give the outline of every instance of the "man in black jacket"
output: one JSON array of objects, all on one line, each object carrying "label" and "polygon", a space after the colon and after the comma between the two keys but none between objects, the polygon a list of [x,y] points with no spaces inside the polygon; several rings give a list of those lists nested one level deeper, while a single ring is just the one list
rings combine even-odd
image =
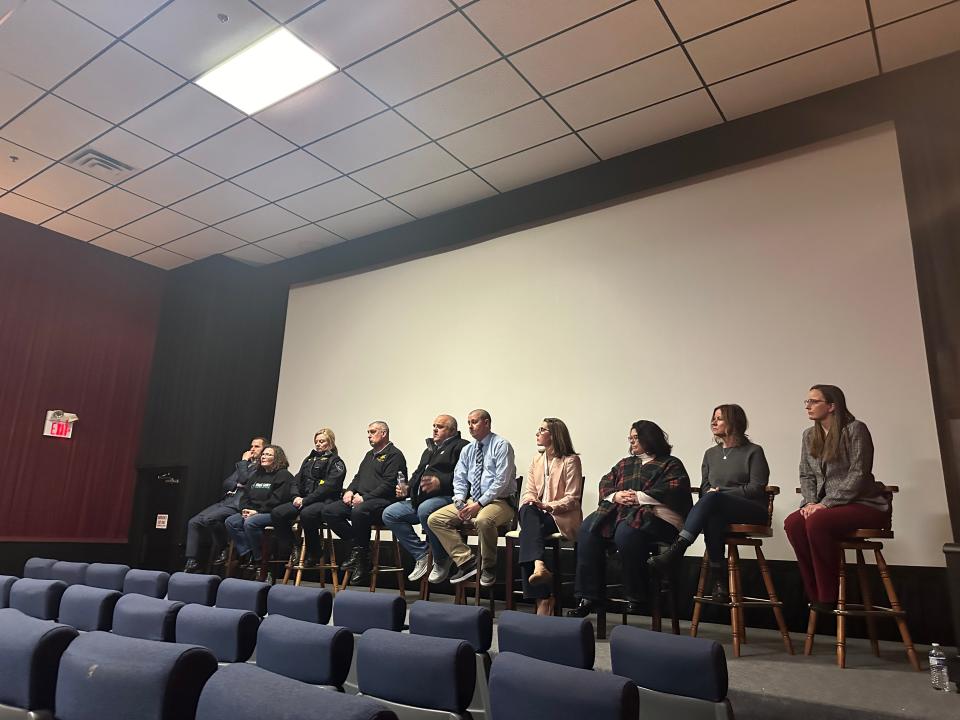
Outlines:
[{"label": "man in black jacket", "polygon": [[[394,503],[383,512],[383,521],[404,548],[415,560],[414,569],[408,577],[410,581],[420,580],[430,569],[428,558],[428,546],[432,550],[433,566],[429,579],[431,583],[442,583],[449,573],[451,562],[445,550],[427,524],[427,519],[432,512],[451,503],[453,492],[453,473],[462,450],[468,443],[459,433],[456,420],[451,415],[439,415],[432,423],[432,437],[426,440],[426,446],[418,466],[410,478],[410,497]],[[419,523],[424,530],[428,541],[422,541],[412,527]],[[398,485],[395,497],[404,498],[406,494]]]},{"label": "man in black jacket", "polygon": [[389,427],[385,421],[374,421],[367,428],[368,441],[372,448],[364,457],[355,476],[339,502],[331,502],[323,506],[322,514],[323,522],[341,538],[350,542],[352,549],[349,559],[341,566],[344,571],[352,571],[351,585],[364,585],[370,573],[369,546],[371,526],[381,523],[383,510],[393,501],[398,480],[406,482],[407,468],[405,459],[401,451],[393,445],[389,438]]},{"label": "man in black jacket", "polygon": [[227,518],[240,511],[240,503],[248,480],[256,472],[263,448],[270,443],[267,438],[257,437],[251,441],[250,447],[236,464],[233,472],[223,482],[223,496],[221,500],[202,510],[188,521],[184,572],[191,573],[199,571],[199,564],[196,558],[199,551],[201,532],[205,530],[210,534],[214,549],[221,551],[213,565],[223,564],[226,559],[226,547],[228,540],[224,523]]}]

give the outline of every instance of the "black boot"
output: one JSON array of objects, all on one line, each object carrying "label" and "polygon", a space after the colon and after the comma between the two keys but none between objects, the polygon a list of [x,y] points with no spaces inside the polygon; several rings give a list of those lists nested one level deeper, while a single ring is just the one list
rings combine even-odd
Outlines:
[{"label": "black boot", "polygon": [[691,542],[682,536],[678,536],[670,547],[666,550],[658,555],[648,558],[647,563],[652,570],[661,571],[679,564]]},{"label": "black boot", "polygon": [[194,573],[198,572],[199,568],[199,564],[196,559],[192,558],[187,558],[183,572],[188,573]]},{"label": "black boot", "polygon": [[723,563],[710,563],[710,569],[711,589],[709,594],[715,602],[726,604],[730,602],[730,599],[726,569]]},{"label": "black boot", "polygon": [[364,550],[360,550],[355,564],[352,569],[352,574],[349,583],[352,586],[364,586],[369,584],[371,565],[368,552]]},{"label": "black boot", "polygon": [[228,553],[227,549],[222,549],[216,558],[213,562],[213,566],[220,566],[225,565],[227,561]]},{"label": "black boot", "polygon": [[347,560],[343,562],[340,566],[341,571],[345,572],[354,569],[361,553],[361,548],[357,546],[352,547],[350,555]]},{"label": "black boot", "polygon": [[578,606],[567,611],[566,617],[582,618],[596,611],[597,607],[593,601],[586,599],[580,599]]},{"label": "black boot", "polygon": [[294,545],[291,550],[289,554],[289,562],[292,567],[296,567],[300,565],[300,549],[298,545]]}]

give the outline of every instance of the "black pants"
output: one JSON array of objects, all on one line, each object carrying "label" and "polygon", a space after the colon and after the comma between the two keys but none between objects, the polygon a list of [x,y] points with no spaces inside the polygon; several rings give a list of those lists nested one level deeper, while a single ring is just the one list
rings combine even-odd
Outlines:
[{"label": "black pants", "polygon": [[371,527],[382,522],[382,514],[384,510],[392,501],[378,498],[372,498],[364,501],[355,507],[348,506],[340,500],[324,505],[321,513],[323,522],[342,539],[351,541],[353,546],[365,548],[369,546]]},{"label": "black pants", "polygon": [[343,504],[338,498],[324,502],[317,502],[303,508],[300,514],[300,522],[306,540],[307,552],[318,559],[322,551],[322,540],[320,533],[323,526],[323,511],[328,505]]},{"label": "black pants", "polygon": [[292,528],[301,511],[291,503],[285,503],[276,507],[270,512],[272,524],[277,544],[277,552],[276,557],[283,558],[289,556],[292,546],[295,541]]},{"label": "black pants", "polygon": [[598,602],[604,600],[606,595],[606,550],[614,544],[620,554],[623,591],[628,600],[640,601],[645,599],[647,581],[646,562],[651,550],[659,542],[671,543],[677,535],[677,530],[667,522],[654,518],[642,529],[637,529],[624,522],[617,525],[612,539],[603,538],[594,529],[602,514],[593,513],[584,520],[578,535],[576,582],[575,592],[578,598]]},{"label": "black pants", "polygon": [[693,537],[687,538],[692,541],[703,531],[709,559],[716,564],[724,560],[725,540],[729,523],[736,523],[766,525],[767,521],[767,506],[732,492],[704,492],[685,520],[683,531]]},{"label": "black pants", "polygon": [[226,547],[228,540],[226,529],[224,523],[227,518],[239,511],[221,501],[206,508],[190,518],[188,522],[185,557],[189,559],[196,559],[198,554],[201,540],[201,535],[204,531],[209,532],[215,551]]},{"label": "black pants", "polygon": [[[536,560],[543,560],[545,555],[544,537],[558,532],[557,526],[552,516],[531,504],[527,504],[521,507],[519,512],[520,526],[519,562],[522,575],[522,585],[524,597],[530,599],[542,599],[550,597],[552,593],[551,585],[546,583],[535,585],[530,585],[527,578],[532,574]],[[555,572],[560,568],[554,568]]]}]

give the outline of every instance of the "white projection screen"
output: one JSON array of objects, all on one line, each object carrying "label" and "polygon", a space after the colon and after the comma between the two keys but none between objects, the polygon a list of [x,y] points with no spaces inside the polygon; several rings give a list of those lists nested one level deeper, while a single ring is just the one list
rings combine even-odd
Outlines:
[{"label": "white projection screen", "polygon": [[712,440],[707,422],[714,405],[734,401],[747,409],[751,437],[766,449],[773,483],[782,489],[775,505],[774,538],[765,542],[768,558],[794,558],[782,530],[782,519],[796,507],[800,437],[808,422],[801,402],[812,383],[832,383],[845,389],[850,409],[871,428],[876,448],[875,473],[880,481],[901,486],[893,514],[897,540],[889,544],[888,561],[899,564],[942,566],[941,546],[950,534],[895,131],[888,125],[631,199],[618,204],[440,254],[357,275],[290,289],[273,438],[297,464],[309,450],[315,428],[331,426],[351,478],[367,448],[367,422],[384,418],[413,469],[436,414],[447,412],[458,418],[466,438],[465,415],[477,406],[491,411],[494,430],[513,442],[519,473],[525,474],[535,451],[534,433],[543,416],[565,419],[586,471],[585,514],[596,508],[598,479],[626,452],[628,427],[636,419],[653,419],[667,431],[695,486],[699,484],[701,456]]}]

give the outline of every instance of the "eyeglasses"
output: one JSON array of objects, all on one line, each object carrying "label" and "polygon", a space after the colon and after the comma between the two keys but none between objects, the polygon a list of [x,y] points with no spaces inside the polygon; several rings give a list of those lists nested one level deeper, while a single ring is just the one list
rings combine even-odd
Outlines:
[{"label": "eyeglasses", "polygon": [[540,435],[541,434],[546,434],[550,432],[548,428],[540,427],[536,432],[536,434]]},{"label": "eyeglasses", "polygon": [[638,441],[639,439],[637,435],[631,435],[627,437],[628,441]]},{"label": "eyeglasses", "polygon": [[808,408],[816,405],[821,403],[825,403],[825,400],[813,399],[808,399],[803,402],[804,407]]}]

